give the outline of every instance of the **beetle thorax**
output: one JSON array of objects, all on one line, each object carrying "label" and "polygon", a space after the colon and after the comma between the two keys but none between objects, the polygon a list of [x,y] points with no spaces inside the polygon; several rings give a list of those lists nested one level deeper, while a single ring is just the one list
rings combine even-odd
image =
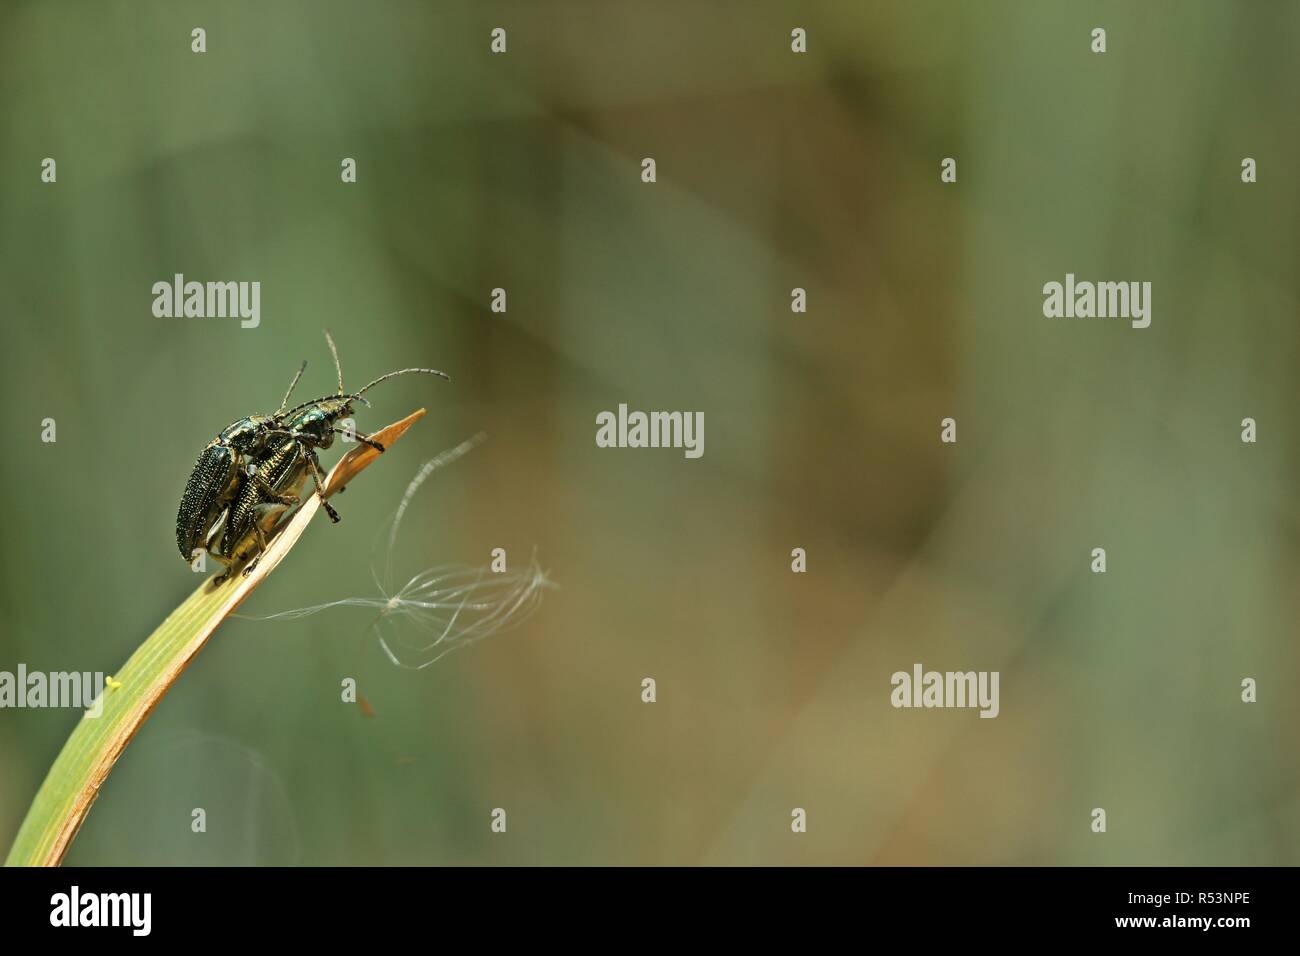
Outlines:
[{"label": "beetle thorax", "polygon": [[269,416],[250,416],[233,423],[221,432],[218,438],[218,443],[238,448],[244,447],[260,436],[261,432],[272,423],[273,419]]},{"label": "beetle thorax", "polygon": [[329,398],[312,404],[297,414],[289,424],[290,429],[297,435],[308,438],[314,446],[329,448],[333,442],[333,429],[337,421],[351,412],[351,401],[345,398]]}]

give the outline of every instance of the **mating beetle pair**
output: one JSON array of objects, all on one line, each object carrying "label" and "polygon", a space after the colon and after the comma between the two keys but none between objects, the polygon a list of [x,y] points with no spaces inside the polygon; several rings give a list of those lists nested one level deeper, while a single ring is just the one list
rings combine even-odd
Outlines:
[{"label": "mating beetle pair", "polygon": [[[432,374],[448,380],[447,374],[433,369],[409,368],[387,373],[353,393],[345,393],[336,346],[327,330],[326,336],[338,374],[338,392],[287,408],[288,402],[305,368],[305,360],[292,381],[279,408],[272,415],[253,415],[232,423],[201,451],[187,484],[178,511],[176,531],[178,548],[188,564],[200,550],[205,550],[229,569],[245,557],[258,557],[267,548],[267,535],[273,531],[287,510],[300,502],[308,477],[313,478],[316,491],[321,490],[324,481],[316,451],[331,447],[336,433],[345,434],[336,422],[352,413],[353,401],[369,404],[361,395],[385,379],[412,372]],[[382,445],[357,432],[354,439],[383,451]],[[334,523],[340,519],[333,507],[322,499],[322,504]],[[245,568],[246,575],[256,563],[256,559]]]}]

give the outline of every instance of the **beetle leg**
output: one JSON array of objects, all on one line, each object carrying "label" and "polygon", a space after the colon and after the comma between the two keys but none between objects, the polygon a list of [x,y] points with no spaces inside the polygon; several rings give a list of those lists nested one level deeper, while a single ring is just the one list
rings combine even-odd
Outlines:
[{"label": "beetle leg", "polygon": [[246,576],[252,572],[257,565],[262,555],[267,549],[268,545],[265,537],[259,522],[255,520],[253,523],[253,528],[257,541],[257,550],[252,559],[243,570],[242,574]]},{"label": "beetle leg", "polygon": [[382,453],[387,449],[380,443],[375,441],[370,437],[362,434],[358,432],[354,432],[349,436],[346,430],[336,427],[332,430],[338,434],[353,438],[357,441],[377,450],[378,452]]},{"label": "beetle leg", "polygon": [[336,523],[340,521],[340,517],[336,511],[323,496],[324,479],[321,472],[315,449],[307,448],[307,459],[315,480],[317,493],[321,495],[321,502],[332,522]]},{"label": "beetle leg", "polygon": [[237,563],[236,559],[226,557],[214,551],[208,553],[223,565],[223,569],[222,573],[213,579],[213,586],[222,584],[230,578],[234,571]]},{"label": "beetle leg", "polygon": [[273,489],[260,472],[255,472],[250,476],[258,489],[267,500],[280,504],[290,505],[298,503],[300,499],[295,495],[289,494],[279,494]]}]

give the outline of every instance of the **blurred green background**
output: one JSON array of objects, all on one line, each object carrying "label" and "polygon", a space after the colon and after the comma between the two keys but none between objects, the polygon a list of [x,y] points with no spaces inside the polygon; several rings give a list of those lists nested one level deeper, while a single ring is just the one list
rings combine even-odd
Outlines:
[{"label": "blurred green background", "polygon": [[[113,772],[68,857],[68,863],[413,864],[1280,864],[1300,861],[1297,444],[1300,8],[1296,3],[834,2],[3,2],[0,11],[0,271],[5,307],[0,367],[10,428],[0,501],[0,670],[114,670],[197,582],[174,550],[175,509],[196,453],[231,419],[274,408],[300,359],[310,360],[302,398],[333,388],[322,328],[333,330],[350,385],[409,363],[448,369],[452,385],[409,376],[376,389],[358,424],[376,428],[423,404],[431,415],[340,501],[341,525],[319,521],[242,612],[260,614],[371,593],[370,542],[421,461],[483,429],[490,441],[429,481],[409,513],[397,565],[484,564],[497,546],[519,565],[533,550],[560,586],[522,626],[412,674],[387,663],[359,609],[286,622],[228,621],[163,702]],[[61,710],[0,711],[0,842],[7,846],[77,714]],[[1002,715],[891,709],[889,675],[918,661],[935,670],[1000,670]],[[705,455],[595,448],[595,413],[619,404],[705,412]],[[1153,325],[1043,318],[1041,286],[1065,276],[1153,282]],[[261,327],[244,331],[234,319],[154,319],[150,286],[179,272],[195,280],[261,280]],[[355,677],[375,716],[339,702],[342,678]],[[1108,574],[1088,573],[1091,548],[1108,549]],[[489,30],[507,28],[508,54],[489,54]],[[938,442],[942,417],[957,418],[958,444]],[[944,156],[958,158],[958,184],[939,183]],[[1089,832],[1091,808],[1108,810],[1108,834]],[[808,289],[808,314],[789,311],[792,287]],[[1089,52],[1092,27],[1108,29],[1108,53]],[[808,833],[790,833],[791,807],[808,810]],[[1259,421],[1258,444],[1238,440],[1244,416]],[[359,182],[340,183],[342,157],[357,158]],[[505,316],[487,309],[495,286],[509,290]],[[790,573],[791,548],[807,548],[808,573]],[[1259,680],[1259,703],[1239,702],[1245,676]],[[794,26],[808,30],[809,53],[789,52]],[[1259,183],[1240,183],[1244,156],[1259,161]],[[44,157],[58,160],[58,184],[39,182]],[[658,160],[658,183],[639,182],[644,156]],[[489,832],[494,806],[509,812],[507,834]],[[207,810],[208,833],[190,833],[191,808]],[[640,702],[644,676],[658,680],[658,703]],[[189,51],[193,27],[206,28],[208,53]],[[44,417],[57,419],[57,444],[39,442]]]}]

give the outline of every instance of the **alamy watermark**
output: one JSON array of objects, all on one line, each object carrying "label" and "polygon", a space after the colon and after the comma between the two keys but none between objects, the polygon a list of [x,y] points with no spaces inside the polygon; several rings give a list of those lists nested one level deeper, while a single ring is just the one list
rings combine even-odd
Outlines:
[{"label": "alamy watermark", "polygon": [[183,274],[174,274],[173,282],[160,281],[153,284],[153,316],[161,318],[184,317],[207,318],[240,318],[241,328],[256,328],[260,323],[260,281],[211,281],[207,282],[185,281]]},{"label": "alamy watermark", "polygon": [[1000,672],[948,672],[924,671],[921,663],[914,663],[912,672],[898,671],[891,676],[891,683],[894,688],[889,697],[894,708],[980,708],[980,718],[996,718],[1000,712],[999,697]]},{"label": "alamy watermark", "polygon": [[598,448],[683,448],[686,459],[700,458],[704,452],[704,412],[657,411],[649,412],[629,411],[627,404],[619,404],[617,412],[601,411],[596,416],[597,431],[595,441]]},{"label": "alamy watermark", "polygon": [[85,710],[87,717],[98,718],[103,712],[103,690],[106,683],[105,674],[98,672],[53,672],[29,671],[24,663],[19,663],[16,672],[0,671],[0,708],[72,708]]},{"label": "alamy watermark", "polygon": [[1076,281],[1073,273],[1067,273],[1064,284],[1054,281],[1045,284],[1042,291],[1044,296],[1043,315],[1050,318],[1102,318],[1113,317],[1129,319],[1133,328],[1145,329],[1151,325],[1151,281],[1109,282]]},{"label": "alamy watermark", "polygon": [[116,927],[129,928],[134,936],[148,936],[151,931],[151,892],[98,893],[81,891],[79,886],[74,884],[67,893],[55,893],[50,900],[51,910],[49,921],[52,927]]}]

